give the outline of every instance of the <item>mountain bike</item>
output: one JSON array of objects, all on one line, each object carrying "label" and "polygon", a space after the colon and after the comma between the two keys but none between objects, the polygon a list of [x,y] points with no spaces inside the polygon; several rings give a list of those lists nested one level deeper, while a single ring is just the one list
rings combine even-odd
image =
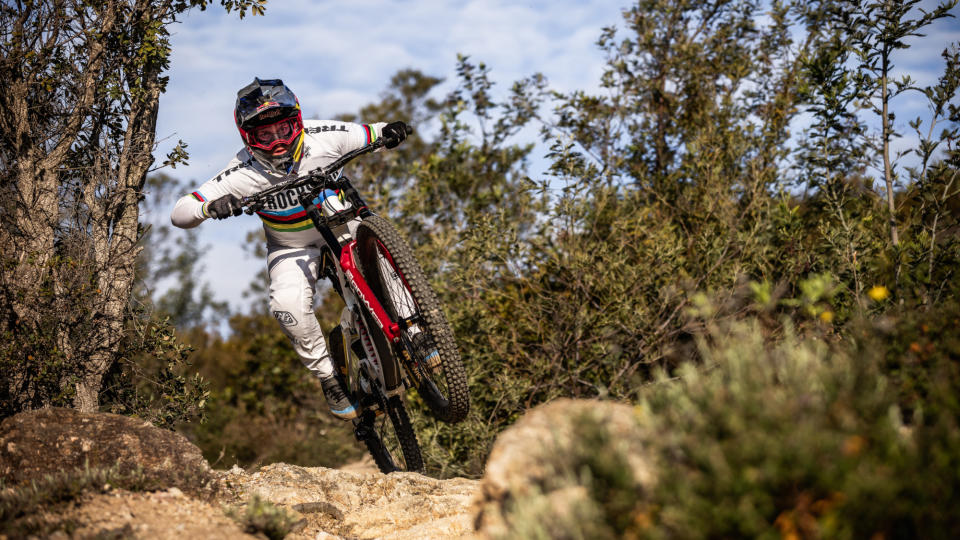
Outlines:
[{"label": "mountain bike", "polygon": [[[349,161],[384,146],[388,139],[381,137],[367,146],[347,153],[329,165],[296,178],[284,181],[240,201],[246,214],[261,211],[272,196],[296,190],[298,200],[323,238],[319,268],[320,275],[328,279],[345,304],[338,324],[330,333],[329,346],[336,368],[346,383],[346,389],[359,405],[358,417],[352,420],[356,438],[364,443],[382,472],[423,470],[423,463],[419,445],[403,400],[407,389],[414,388],[435,418],[448,423],[460,422],[470,410],[465,371],[451,330],[441,309],[439,301],[407,243],[388,220],[372,212],[341,169]],[[360,217],[354,237],[342,244],[331,230]],[[349,203],[346,210],[328,217],[320,210],[328,195]]]}]

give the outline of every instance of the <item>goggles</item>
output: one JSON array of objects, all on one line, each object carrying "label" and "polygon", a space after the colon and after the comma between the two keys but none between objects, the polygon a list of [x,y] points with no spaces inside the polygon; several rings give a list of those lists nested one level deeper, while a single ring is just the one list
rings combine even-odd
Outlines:
[{"label": "goggles", "polygon": [[291,118],[286,118],[277,122],[255,127],[249,130],[247,137],[247,143],[252,147],[268,151],[271,151],[279,145],[291,145],[294,141],[303,131],[303,126],[298,116]]}]

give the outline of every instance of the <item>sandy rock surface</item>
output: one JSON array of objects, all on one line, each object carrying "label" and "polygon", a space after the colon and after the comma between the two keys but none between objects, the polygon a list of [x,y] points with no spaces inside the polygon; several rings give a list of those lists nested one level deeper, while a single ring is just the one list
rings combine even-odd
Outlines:
[{"label": "sandy rock surface", "polygon": [[45,409],[18,414],[0,423],[0,475],[8,491],[28,493],[32,481],[63,471],[83,470],[83,466],[116,468],[121,472],[137,469],[161,491],[132,492],[105,486],[69,502],[25,508],[10,521],[0,524],[0,540],[31,534],[21,531],[38,531],[40,536],[56,538],[187,538],[264,538],[247,534],[225,511],[236,508],[240,515],[253,494],[287,511],[297,522],[288,538],[374,538],[403,539],[464,537],[473,533],[471,504],[480,482],[463,479],[438,480],[413,473],[380,474],[370,458],[347,466],[342,470],[273,464],[251,473],[236,467],[228,471],[212,471],[197,447],[180,435],[131,418],[108,414],[88,414],[69,409]]},{"label": "sandy rock surface", "polygon": [[[582,487],[548,482],[573,464],[567,462],[585,425],[603,424],[619,455],[627,456],[627,468],[639,486],[650,487],[655,482],[654,465],[642,446],[646,436],[639,410],[619,403],[561,399],[533,409],[499,436],[492,449],[482,481],[458,478],[439,480],[414,473],[380,474],[369,459],[337,469],[271,464],[251,473],[239,468],[211,471],[197,448],[179,435],[116,415],[83,415],[74,411],[36,411],[6,419],[0,427],[0,472],[11,494],[37,475],[75,467],[81,458],[103,466],[110,463],[135,465],[169,483],[160,491],[134,493],[104,486],[101,493],[89,493],[72,502],[28,509],[18,519],[44,524],[42,535],[53,538],[264,538],[247,534],[224,510],[239,509],[255,495],[287,511],[297,521],[288,539],[409,539],[513,537],[511,502],[538,491],[547,511],[538,511],[544,523],[553,523],[574,511],[589,495]],[[174,487],[186,477],[204,483],[192,489]]]},{"label": "sandy rock surface", "polygon": [[215,502],[204,502],[185,495],[176,487],[165,491],[149,493],[132,493],[120,490],[105,494],[89,495],[55,517],[61,523],[73,523],[76,527],[70,536],[61,530],[50,535],[50,539],[125,538],[164,539],[202,539],[221,540],[251,538],[263,538],[244,533],[238,524],[224,514],[219,504]]},{"label": "sandy rock surface", "polygon": [[491,450],[474,508],[478,533],[496,537],[511,537],[510,502],[542,491],[554,515],[562,516],[588,495],[582,488],[575,486],[552,488],[549,481],[561,471],[571,466],[567,462],[574,444],[581,438],[578,432],[584,421],[605,426],[613,440],[622,447],[622,453],[628,457],[630,471],[639,485],[651,487],[656,480],[655,469],[651,458],[643,447],[642,429],[636,408],[623,404],[593,400],[559,399],[527,411],[522,418],[499,435]]},{"label": "sandy rock surface", "polygon": [[305,521],[302,528],[287,538],[371,538],[402,539],[455,538],[473,535],[473,521],[471,502],[476,495],[479,481],[463,479],[436,480],[414,473],[394,473],[387,475],[375,472],[300,467],[284,464],[272,464],[250,475],[237,468],[223,472],[218,471],[221,499],[227,502],[240,503],[255,494],[281,506],[296,511]]},{"label": "sandy rock surface", "polygon": [[136,493],[120,490],[85,495],[68,505],[44,511],[29,518],[44,523],[44,537],[59,539],[129,538],[148,539],[207,539],[264,538],[263,535],[248,534],[225,512],[232,508],[239,509],[255,494],[281,508],[295,518],[296,523],[287,539],[424,539],[473,537],[473,515],[470,502],[476,497],[479,481],[463,479],[437,480],[413,473],[395,473],[363,472],[273,464],[250,474],[236,467],[228,471],[213,471],[215,492],[204,498],[185,494],[177,488],[154,492]]}]

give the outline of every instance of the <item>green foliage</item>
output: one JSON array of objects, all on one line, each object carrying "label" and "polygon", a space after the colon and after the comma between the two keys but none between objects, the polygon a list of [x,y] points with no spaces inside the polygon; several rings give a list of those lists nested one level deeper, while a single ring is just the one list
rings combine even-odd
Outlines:
[{"label": "green foliage", "polygon": [[179,341],[174,328],[167,319],[146,318],[141,320],[131,318],[129,329],[118,360],[105,377],[101,396],[102,410],[114,413],[140,417],[160,427],[171,429],[184,422],[196,421],[203,422],[206,417],[206,405],[210,395],[206,381],[196,372],[191,373],[192,364],[188,358],[193,348]]},{"label": "green foliage", "polygon": [[225,513],[243,527],[244,531],[251,534],[262,534],[271,540],[281,540],[291,532],[297,521],[295,517],[287,513],[284,509],[273,504],[257,495],[253,495],[242,509],[232,508],[227,508]]},{"label": "green foliage", "polygon": [[[639,393],[632,434],[645,456],[628,455],[603,425],[584,418],[575,423],[577,447],[552,463],[557,472],[539,494],[514,500],[507,508],[512,537],[555,537],[554,531],[566,538],[830,537],[834,538],[891,537],[950,538],[960,531],[960,521],[952,510],[959,502],[960,403],[954,396],[960,374],[955,337],[960,311],[955,304],[933,316],[943,327],[926,327],[931,339],[948,341],[947,349],[926,357],[928,372],[938,374],[925,388],[922,408],[903,408],[903,379],[886,375],[890,361],[912,363],[911,355],[889,352],[889,341],[900,342],[917,329],[915,321],[888,328],[864,322],[862,340],[829,343],[820,336],[801,338],[789,330],[784,338],[771,343],[762,325],[748,318],[711,331],[701,350],[703,363],[684,363],[672,376],[662,371]],[[550,508],[545,498],[584,489],[586,495],[573,499],[574,508]],[[655,480],[640,484],[629,463],[640,458]]]},{"label": "green foliage", "polygon": [[[87,308],[97,300],[98,292],[90,265],[81,258],[66,255],[48,259],[44,264],[46,277],[39,291],[39,303],[35,308],[39,323],[14,317],[12,306],[15,299],[0,293],[0,310],[4,310],[8,319],[0,328],[0,368],[5,374],[4,382],[0,387],[0,417],[5,417],[24,410],[37,408],[45,404],[57,406],[70,406],[75,395],[75,387],[84,360],[71,353],[65,342],[81,345],[88,345],[97,322],[89,318]],[[66,277],[62,280],[54,280],[51,276],[59,274]],[[6,264],[7,269],[16,263],[8,260]]]},{"label": "green foliage", "polygon": [[191,360],[209,386],[206,423],[182,425],[179,429],[201,448],[206,459],[216,467],[228,467],[234,464],[248,467],[261,463],[283,462],[305,466],[338,466],[362,455],[362,448],[355,443],[351,425],[330,415],[318,382],[312,378],[295,353],[273,317],[267,314],[238,315],[230,319],[232,333],[226,340],[210,335],[200,328],[189,331],[186,338],[198,348]]}]

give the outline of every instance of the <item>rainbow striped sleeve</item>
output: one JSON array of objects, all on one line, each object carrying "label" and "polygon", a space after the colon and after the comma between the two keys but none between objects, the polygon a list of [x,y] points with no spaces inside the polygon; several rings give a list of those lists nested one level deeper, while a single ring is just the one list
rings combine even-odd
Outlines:
[{"label": "rainbow striped sleeve", "polygon": [[200,202],[206,202],[206,200],[199,191],[193,191],[195,192],[190,193],[190,195]]},{"label": "rainbow striped sleeve", "polygon": [[366,144],[370,144],[376,140],[376,133],[373,127],[366,124],[362,124],[366,134]]}]

